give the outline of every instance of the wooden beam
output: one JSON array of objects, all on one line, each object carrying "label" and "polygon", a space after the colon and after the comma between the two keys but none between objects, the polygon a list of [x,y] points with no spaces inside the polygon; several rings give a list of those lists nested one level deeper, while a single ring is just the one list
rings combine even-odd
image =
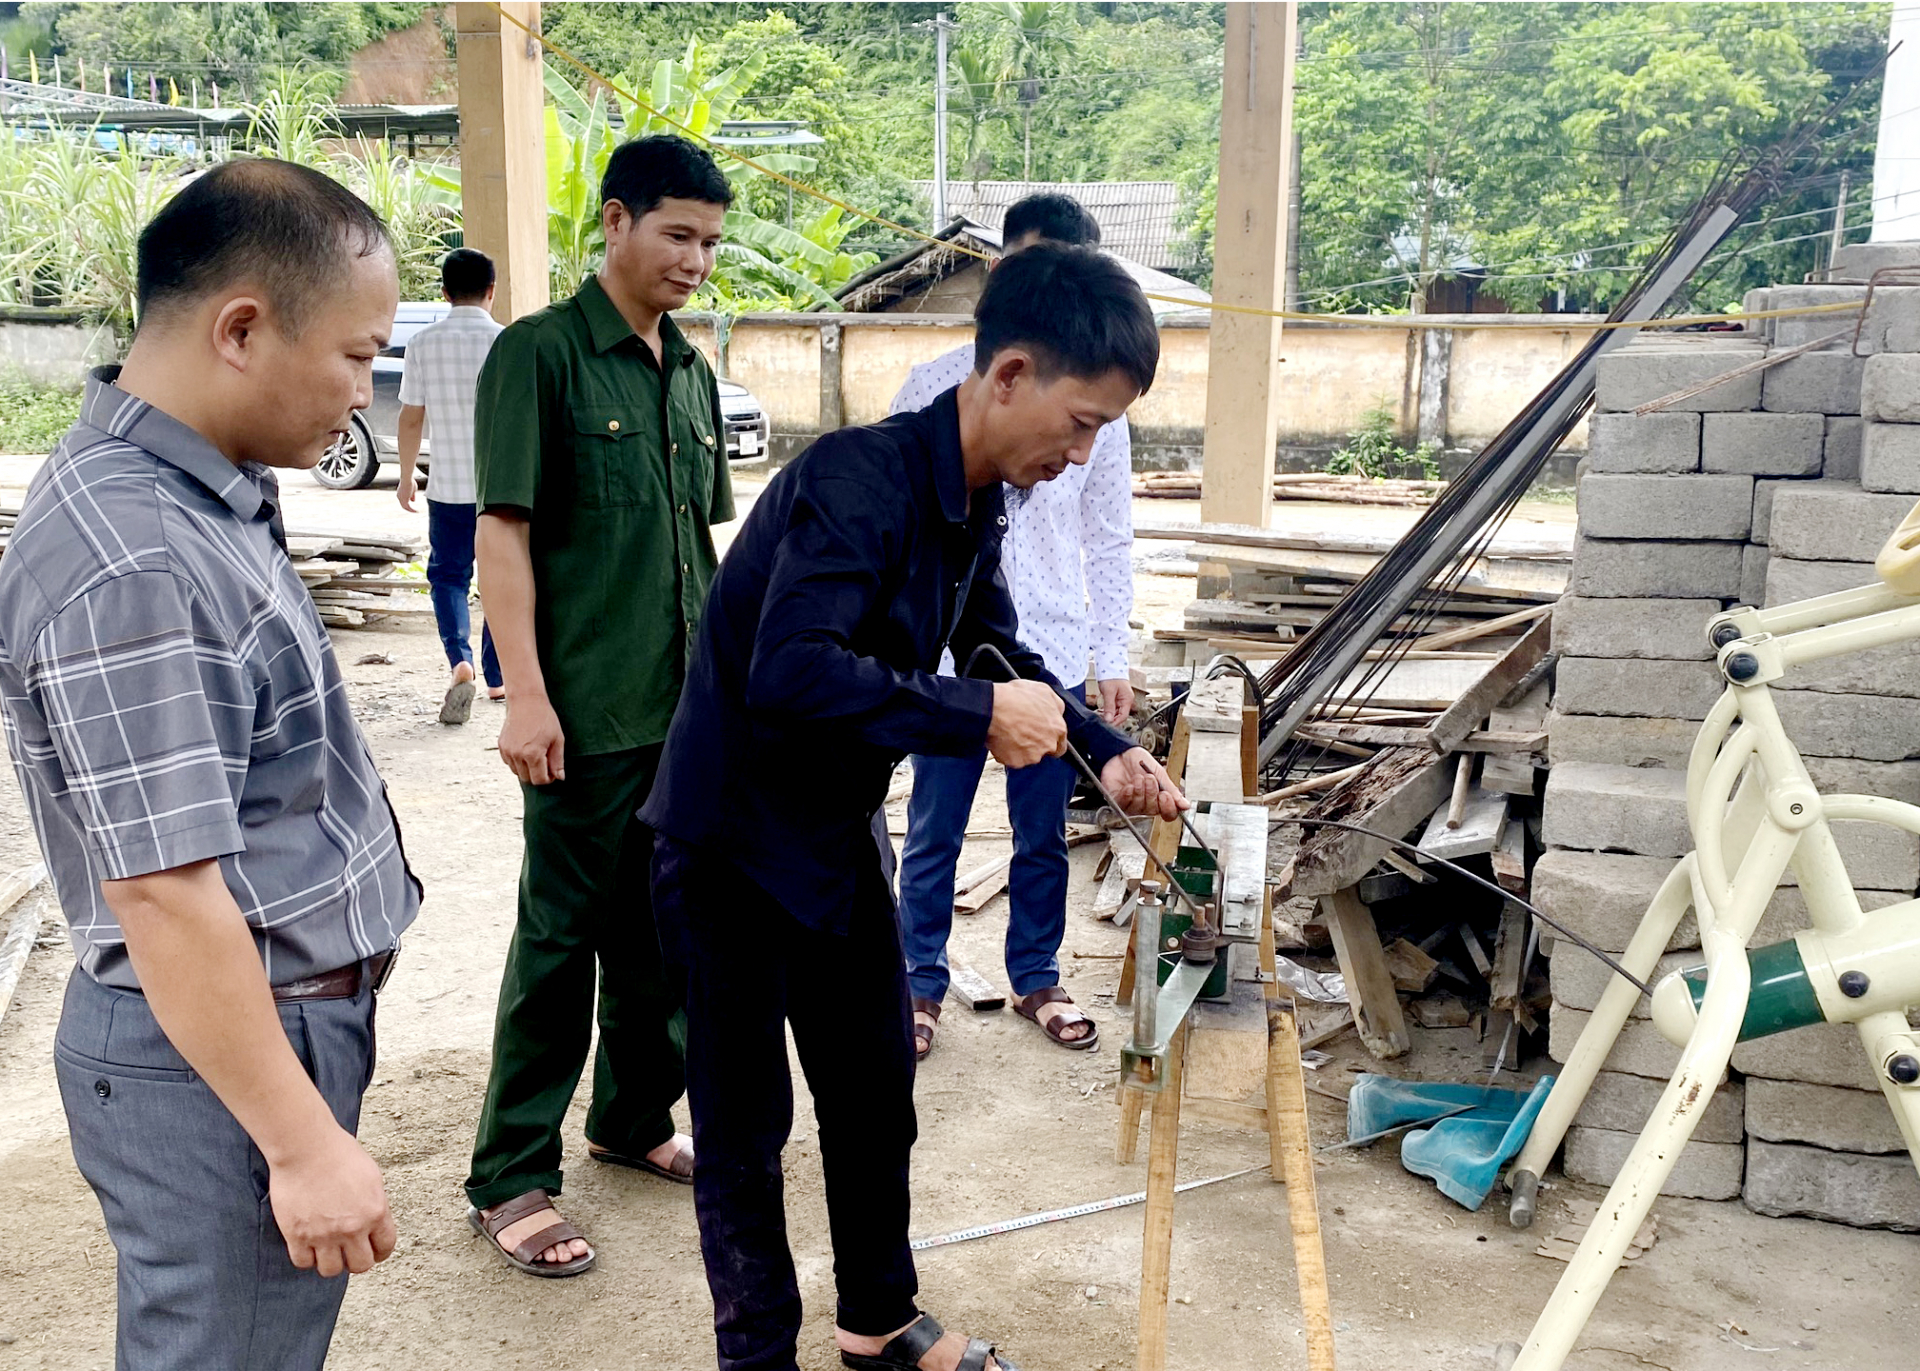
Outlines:
[{"label": "wooden beam", "polygon": [[1174,1034],[1168,1049],[1165,1084],[1152,1103],[1145,1209],[1136,1368],[1140,1371],[1166,1371],[1167,1329],[1178,1139],[1187,1030],[1184,1022]]},{"label": "wooden beam", "polygon": [[[1397,837],[1426,819],[1448,795],[1452,771],[1428,749],[1400,748],[1382,752],[1370,771],[1335,792],[1313,810],[1313,817],[1354,823]],[[1391,844],[1365,834],[1333,829],[1307,830],[1290,870],[1289,894],[1293,896],[1321,896],[1353,886],[1378,863]]]},{"label": "wooden beam", "polygon": [[1285,1182],[1310,1371],[1335,1371],[1335,1352],[1327,1268],[1319,1216],[1300,1037],[1293,1002],[1276,1000],[1268,1004],[1269,1052],[1267,1090],[1271,1164],[1275,1181]]},{"label": "wooden beam", "polygon": [[[1212,297],[1216,302],[1278,310],[1284,303],[1286,234],[1298,6],[1239,2],[1227,5]],[[1202,520],[1265,527],[1269,520],[1279,415],[1278,379],[1280,319],[1219,311],[1211,319],[1202,493]]]},{"label": "wooden beam", "polygon": [[1429,741],[1435,752],[1444,754],[1455,750],[1508,696],[1546,656],[1550,644],[1551,622],[1550,618],[1540,621],[1490,670],[1455,702],[1431,727]]},{"label": "wooden beam", "polygon": [[1404,1055],[1410,1048],[1410,1039],[1372,913],[1350,887],[1320,897],[1320,911],[1334,942],[1336,954],[1344,978],[1356,1027],[1365,1046],[1376,1058],[1389,1059]]},{"label": "wooden beam", "polygon": [[499,6],[468,1],[455,5],[458,94],[460,123],[461,212],[465,245],[487,253],[496,262],[497,284],[493,315],[506,324],[550,304],[543,68],[541,45],[507,16],[537,31],[541,25],[538,0],[507,0]]}]

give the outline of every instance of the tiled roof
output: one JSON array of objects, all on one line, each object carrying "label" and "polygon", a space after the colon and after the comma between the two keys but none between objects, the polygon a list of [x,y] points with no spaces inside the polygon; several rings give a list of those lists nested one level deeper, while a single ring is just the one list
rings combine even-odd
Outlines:
[{"label": "tiled roof", "polygon": [[[949,180],[946,187],[948,216],[998,228],[1008,207],[1025,196],[1044,193],[1064,194],[1080,202],[1101,226],[1103,246],[1118,255],[1161,271],[1181,265],[1174,252],[1179,196],[1176,184],[1170,181],[1067,183]],[[931,200],[931,181],[913,183],[922,197]]]}]

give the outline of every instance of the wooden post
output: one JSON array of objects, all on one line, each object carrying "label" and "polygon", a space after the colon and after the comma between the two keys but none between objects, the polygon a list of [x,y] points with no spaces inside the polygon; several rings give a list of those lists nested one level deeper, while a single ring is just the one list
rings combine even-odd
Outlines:
[{"label": "wooden post", "polygon": [[1327,1270],[1319,1219],[1301,1045],[1293,1001],[1275,1000],[1268,1002],[1269,1044],[1267,1088],[1273,1179],[1285,1182],[1310,1371],[1335,1371],[1334,1344]]},{"label": "wooden post", "polygon": [[[1122,1165],[1132,1164],[1137,1155],[1139,1128],[1147,1097],[1146,1092],[1122,1084],[1118,1090],[1120,1117],[1115,1159]],[[1166,772],[1177,784],[1183,781],[1191,739],[1191,729],[1184,712],[1176,722],[1170,741]],[[1149,846],[1156,857],[1169,864],[1176,855],[1182,828],[1178,821],[1155,819],[1149,837]],[[1115,1000],[1117,1006],[1129,1006],[1136,986],[1134,940],[1129,937]],[[1149,861],[1144,879],[1166,881],[1159,869]],[[1178,896],[1168,896],[1169,905],[1177,900]],[[1180,1040],[1184,1052],[1184,1025]],[[1150,989],[1157,992],[1157,979]]]},{"label": "wooden post", "polygon": [[507,0],[502,6],[468,1],[456,5],[458,90],[460,127],[462,220],[465,245],[488,254],[495,262],[498,280],[493,315],[504,324],[543,308],[550,302],[542,48],[513,18],[537,32],[541,23],[538,0]]},{"label": "wooden post", "polygon": [[[1236,2],[1227,5],[1213,297],[1219,303],[1279,309],[1284,301],[1287,211],[1292,140],[1292,96],[1297,27],[1297,5]],[[1201,516],[1204,522],[1267,526],[1278,421],[1276,382],[1281,328],[1279,319],[1217,311],[1211,317]]]},{"label": "wooden post", "polygon": [[1188,1028],[1183,1022],[1169,1045],[1165,1087],[1153,1097],[1146,1192],[1136,1371],[1165,1371],[1170,1272],[1183,1067]]},{"label": "wooden post", "polygon": [[1351,886],[1321,898],[1321,911],[1334,943],[1337,958],[1345,981],[1357,1031],[1368,1050],[1376,1058],[1389,1059],[1404,1055],[1410,1048],[1410,1039],[1372,913]]}]

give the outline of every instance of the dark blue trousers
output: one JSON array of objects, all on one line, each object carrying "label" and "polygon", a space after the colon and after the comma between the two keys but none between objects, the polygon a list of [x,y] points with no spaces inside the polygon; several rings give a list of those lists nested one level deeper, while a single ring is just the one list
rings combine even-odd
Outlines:
[{"label": "dark blue trousers", "polygon": [[[436,622],[451,667],[474,662],[470,641],[469,599],[475,563],[476,505],[436,501],[427,497],[430,549],[427,574]],[[489,628],[483,627],[481,672],[487,687],[498,688],[504,683]]]},{"label": "dark blue trousers", "polygon": [[[946,947],[952,926],[956,867],[987,753],[965,758],[916,756],[907,832],[900,867],[900,922],[911,996],[939,1001],[944,997],[950,980]],[[1007,801],[1015,848],[1008,881],[1010,914],[1005,943],[1005,964],[1013,992],[1018,997],[1060,982],[1057,954],[1063,940],[1069,867],[1064,818],[1078,772],[1065,758],[1048,758],[1033,766],[1006,771]]]}]

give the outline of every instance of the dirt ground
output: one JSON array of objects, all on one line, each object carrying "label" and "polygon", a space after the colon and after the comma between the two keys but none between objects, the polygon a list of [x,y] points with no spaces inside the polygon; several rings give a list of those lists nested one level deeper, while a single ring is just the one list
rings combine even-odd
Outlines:
[{"label": "dirt ground", "polygon": [[[487,1065],[494,992],[511,922],[519,854],[517,789],[491,747],[500,713],[483,702],[464,729],[434,722],[445,669],[428,620],[335,635],[343,667],[429,897],[381,1009],[381,1063],[366,1102],[363,1138],[384,1169],[402,1237],[395,1257],[350,1288],[330,1364],[345,1371],[696,1369],[713,1365],[709,1303],[687,1190],[582,1162],[579,1105],[569,1125],[566,1211],[598,1244],[599,1268],[575,1281],[535,1281],[511,1272],[466,1229],[460,1188]],[[1756,1217],[1737,1205],[1661,1200],[1658,1246],[1615,1280],[1569,1366],[1595,1371],[1906,1366],[1912,1351],[1898,1330],[1916,1250],[1914,1237]],[[1102,1024],[1103,1050],[1069,1055],[1009,1012],[977,1016],[952,1007],[917,1087],[921,1140],[915,1154],[915,1234],[935,1234],[1139,1190],[1145,1166],[1114,1163],[1116,1049],[1126,1027],[1110,1002],[1124,935],[1090,918],[1094,848],[1075,851],[1065,983]],[[1558,1227],[1565,1199],[1599,1192],[1554,1181],[1533,1234],[1511,1230],[1500,1195],[1470,1214],[1400,1167],[1395,1142],[1320,1158],[1319,1194],[1342,1367],[1484,1368],[1497,1341],[1522,1338],[1565,1268],[1532,1253],[1539,1236]],[[0,1368],[104,1369],[112,1364],[113,1255],[96,1204],[72,1166],[51,1064],[51,1040],[71,956],[50,905],[41,941],[0,1030]],[[1117,1371],[1132,1366],[1142,1210],[1131,1208],[924,1253],[921,1302],[953,1328],[991,1335],[1028,1371]],[[1284,1190],[1257,1174],[1181,1197],[1175,1230],[1170,1366],[1208,1370],[1305,1366]],[[813,1124],[803,1086],[787,1168],[790,1226],[808,1312],[801,1364],[831,1367],[832,1278]],[[289,523],[308,527],[411,528],[386,487],[341,495],[294,481],[289,482]],[[1181,1178],[1215,1176],[1263,1161],[1263,1137],[1191,1123],[1182,1135]],[[1466,1031],[1415,1031],[1415,1054],[1383,1068],[1406,1078],[1455,1078],[1476,1069],[1480,1053]],[[956,927],[955,953],[998,979],[1002,901]],[[34,844],[16,785],[0,780],[0,871],[34,860]],[[984,785],[963,867],[1006,850],[1004,803],[993,784]],[[1192,595],[1180,577],[1143,577],[1141,610],[1156,617]],[[1317,1076],[1336,1091],[1369,1064],[1349,1035]],[[1316,1094],[1309,1101],[1317,1141],[1344,1136],[1341,1106]],[[0,500],[17,494],[24,467],[0,460]],[[383,652],[393,665],[354,665]]]}]

